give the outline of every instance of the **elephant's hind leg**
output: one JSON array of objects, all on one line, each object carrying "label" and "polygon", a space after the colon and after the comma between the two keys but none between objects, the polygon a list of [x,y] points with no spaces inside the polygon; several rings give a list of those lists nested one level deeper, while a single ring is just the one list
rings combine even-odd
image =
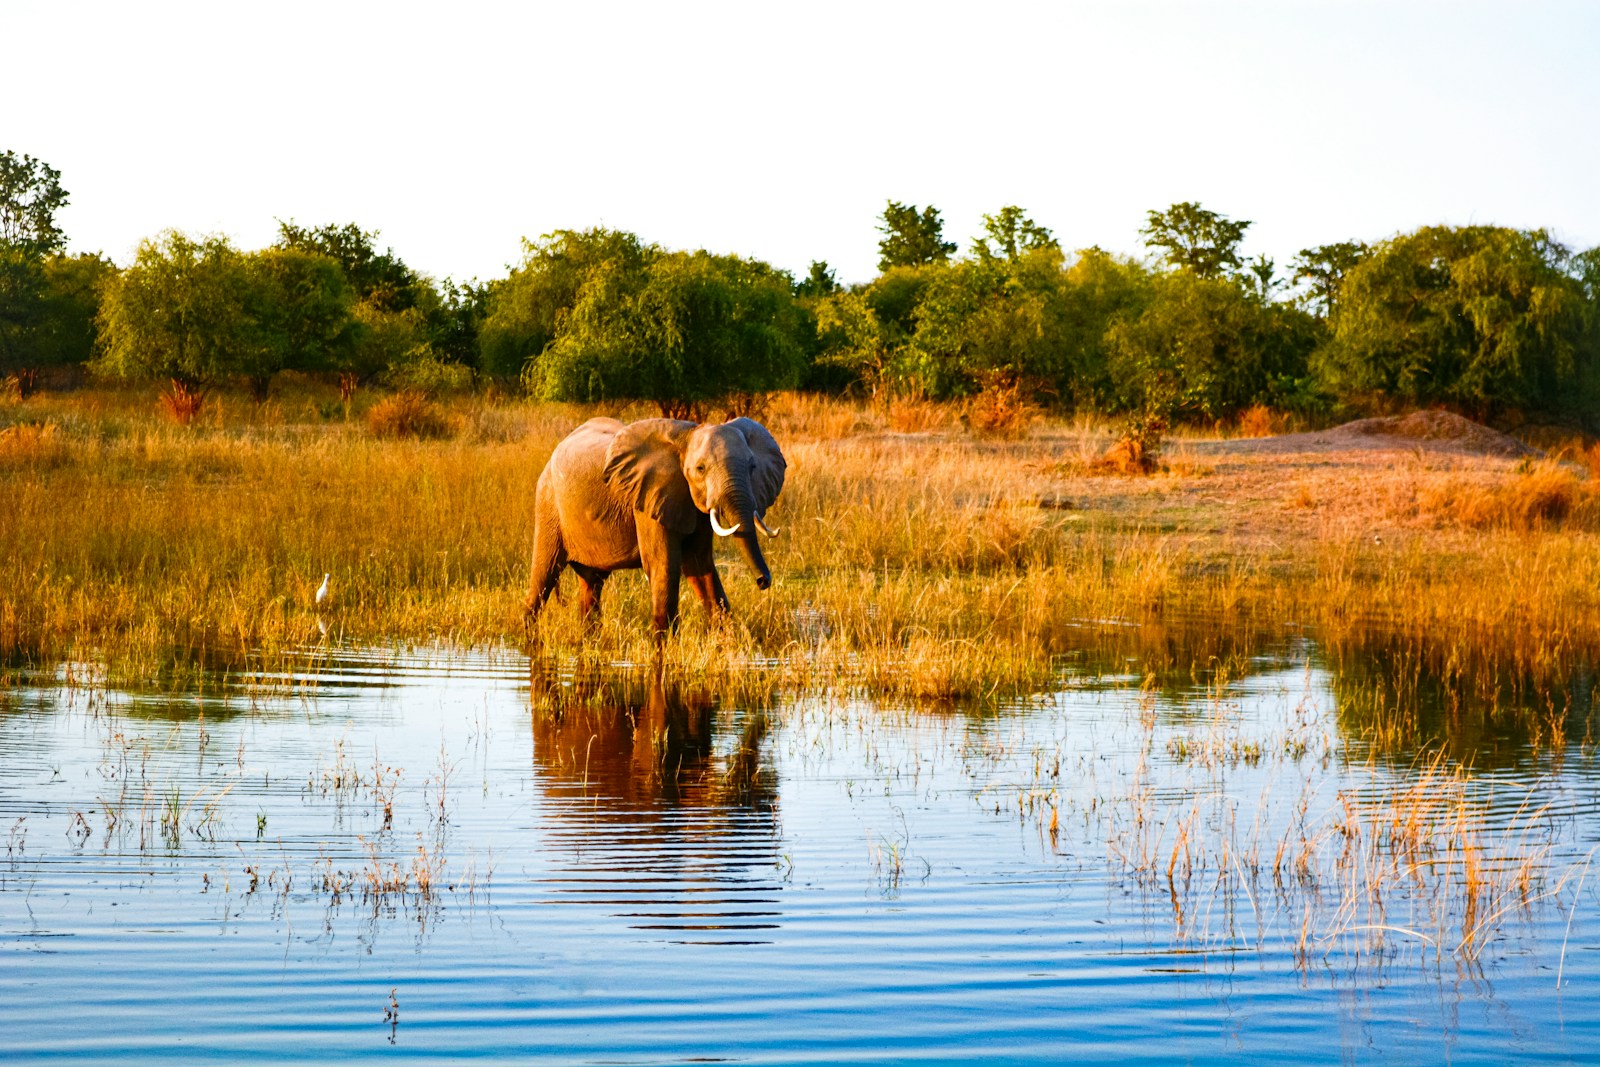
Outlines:
[{"label": "elephant's hind leg", "polygon": [[524,605],[525,625],[531,625],[549,598],[556,591],[561,571],[569,562],[556,524],[540,522],[536,527],[531,570],[530,591]]}]

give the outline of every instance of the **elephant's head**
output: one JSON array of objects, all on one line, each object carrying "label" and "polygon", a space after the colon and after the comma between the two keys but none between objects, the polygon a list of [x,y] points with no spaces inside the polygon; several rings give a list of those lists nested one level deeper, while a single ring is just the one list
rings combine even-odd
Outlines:
[{"label": "elephant's head", "polygon": [[764,427],[749,418],[740,417],[721,424],[698,425],[678,420],[652,419],[632,423],[619,432],[607,452],[605,478],[633,502],[633,507],[680,533],[690,534],[706,513],[717,535],[735,537],[762,590],[768,588],[772,579],[758,541],[758,530],[769,533],[762,518],[782,489],[787,464],[776,441]]}]

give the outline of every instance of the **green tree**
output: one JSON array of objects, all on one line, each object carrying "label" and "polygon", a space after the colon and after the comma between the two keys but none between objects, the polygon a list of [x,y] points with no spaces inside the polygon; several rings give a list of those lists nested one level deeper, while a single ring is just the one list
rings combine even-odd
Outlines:
[{"label": "green tree", "polygon": [[1570,270],[1573,277],[1578,281],[1586,300],[1600,306],[1600,245],[1575,255],[1571,257]]},{"label": "green tree", "polygon": [[447,277],[438,289],[441,302],[440,312],[435,316],[430,344],[439,357],[446,362],[481,368],[480,333],[488,312],[490,286],[475,280],[457,283]]},{"label": "green tree", "polygon": [[55,213],[68,202],[69,196],[61,187],[59,172],[40,160],[8,150],[0,154],[0,243],[18,246],[38,256],[60,251],[65,246],[65,235],[55,221]]},{"label": "green tree", "polygon": [[266,400],[273,376],[280,370],[316,371],[348,367],[361,334],[353,314],[354,300],[341,265],[327,255],[292,247],[272,247],[249,255],[246,306],[251,322],[249,349],[242,366],[253,396],[259,401]]},{"label": "green tree", "polygon": [[1002,259],[1014,262],[1027,253],[1052,249],[1059,258],[1060,247],[1049,230],[1037,224],[1027,217],[1022,208],[1013,205],[1003,207],[996,215],[983,215],[986,236],[975,241],[973,247],[973,255],[980,260]]},{"label": "green tree", "polygon": [[28,291],[26,304],[12,304],[5,298],[0,303],[0,346],[0,375],[8,379],[19,396],[25,399],[36,386],[40,373],[48,369],[84,365],[93,358],[97,335],[96,323],[102,286],[117,273],[115,265],[97,253],[70,256],[58,255],[40,258],[21,253],[20,249],[0,247],[0,288],[10,290],[15,269],[26,273],[22,286]]},{"label": "green tree", "polygon": [[[378,249],[379,231],[365,231],[354,223],[308,227],[280,220],[279,247],[327,256],[340,265],[356,303],[352,313],[358,327],[353,345],[334,366],[339,371],[341,395],[347,404],[358,386],[381,376],[402,387],[432,389],[443,379],[453,382],[466,372],[445,365],[460,351],[458,312],[427,278],[407,266],[391,248]],[[436,339],[449,345],[448,352],[435,346]],[[464,363],[477,363],[475,352]]]},{"label": "green tree", "polygon": [[1146,225],[1139,231],[1149,248],[1161,250],[1164,261],[1172,268],[1186,270],[1203,279],[1217,279],[1242,268],[1237,248],[1251,222],[1229,219],[1194,202],[1180,202],[1163,211],[1148,211]]},{"label": "green tree", "polygon": [[910,373],[927,394],[937,397],[965,396],[991,380],[1025,381],[1053,390],[1072,377],[1072,360],[1060,322],[1065,310],[1061,252],[1052,241],[1027,250],[1015,249],[1009,258],[979,255],[933,272],[919,302],[910,347]]},{"label": "green tree", "polygon": [[840,286],[833,270],[826,261],[813,261],[810,265],[807,277],[795,284],[795,295],[802,299],[815,299],[830,296],[840,291]]},{"label": "green tree", "polygon": [[176,418],[187,423],[198,412],[205,395],[219,380],[251,373],[251,357],[259,350],[251,308],[251,273],[247,258],[219,235],[195,239],[177,231],[169,231],[156,238],[142,241],[130,266],[106,286],[98,322],[104,351],[98,365],[103,372],[123,378],[166,378],[166,401]]},{"label": "green tree", "polygon": [[24,398],[32,391],[35,375],[35,335],[44,317],[47,285],[43,258],[22,244],[0,240],[0,374],[11,389]]},{"label": "green tree", "polygon": [[1486,419],[1513,408],[1588,414],[1599,357],[1586,325],[1585,294],[1568,252],[1541,230],[1526,231],[1490,226],[1427,227],[1380,244],[1344,275],[1331,324],[1334,336],[1319,361],[1330,382],[1348,397],[1380,393],[1415,405],[1450,403]]},{"label": "green tree", "polygon": [[1056,327],[1061,333],[1061,342],[1071,361],[1071,376],[1056,383],[1062,401],[1077,409],[1107,409],[1113,406],[1117,393],[1111,380],[1108,329],[1116,322],[1137,318],[1150,301],[1153,281],[1150,271],[1138,261],[1093,247],[1079,251],[1074,262],[1063,273],[1062,306],[1056,318]]},{"label": "green tree", "polygon": [[424,298],[421,291],[428,288],[427,283],[389,248],[379,251],[376,244],[380,231],[364,231],[354,223],[305,227],[279,220],[279,247],[313,253],[329,257],[340,265],[356,300],[367,304],[380,311],[397,312],[416,307]]},{"label": "green tree", "polygon": [[1296,309],[1262,302],[1228,280],[1202,278],[1185,270],[1155,277],[1148,302],[1138,315],[1113,322],[1108,330],[1109,370],[1118,408],[1168,422],[1185,417],[1223,418],[1257,402],[1278,405],[1304,388],[1308,358],[1319,339],[1313,319]]},{"label": "green tree", "polygon": [[530,366],[529,383],[535,395],[562,400],[642,399],[654,402],[664,415],[683,417],[700,411],[707,403],[795,385],[804,369],[804,355],[798,340],[800,319],[789,276],[761,262],[703,252],[659,253],[639,272],[613,259],[592,269],[555,339]]},{"label": "green tree", "polygon": [[875,312],[863,290],[841,290],[820,299],[815,306],[816,322],[820,352],[817,362],[824,366],[840,368],[849,378],[851,383],[859,382],[875,397],[892,382],[892,366],[904,337],[895,337]]},{"label": "green tree", "polygon": [[879,269],[884,272],[896,267],[915,267],[948,260],[957,248],[956,244],[943,239],[940,212],[930,205],[919,212],[915,206],[889,200],[882,216],[883,224],[877,228],[883,235],[879,242]]},{"label": "green tree", "polygon": [[500,377],[517,378],[555,340],[585,286],[600,278],[623,288],[640,286],[645,268],[662,253],[655,245],[645,245],[632,233],[598,228],[585,231],[558,230],[535,241],[524,240],[524,262],[505,279],[488,284],[483,318],[479,328],[480,369]]},{"label": "green tree", "polygon": [[1325,320],[1333,315],[1345,275],[1367,255],[1369,248],[1364,242],[1346,241],[1303,249],[1298,254],[1293,264],[1295,281],[1305,283],[1308,289],[1302,301],[1307,309]]}]

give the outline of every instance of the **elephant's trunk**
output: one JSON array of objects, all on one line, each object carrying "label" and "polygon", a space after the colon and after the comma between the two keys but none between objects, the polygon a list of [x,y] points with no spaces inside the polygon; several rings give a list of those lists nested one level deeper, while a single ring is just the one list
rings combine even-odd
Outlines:
[{"label": "elephant's trunk", "polygon": [[755,575],[757,587],[763,591],[771,586],[771,575],[760,547],[755,513],[747,492],[737,485],[730,485],[724,492],[713,512],[713,520],[719,534],[729,528],[722,523],[733,522],[731,535],[735,538],[748,566]]}]

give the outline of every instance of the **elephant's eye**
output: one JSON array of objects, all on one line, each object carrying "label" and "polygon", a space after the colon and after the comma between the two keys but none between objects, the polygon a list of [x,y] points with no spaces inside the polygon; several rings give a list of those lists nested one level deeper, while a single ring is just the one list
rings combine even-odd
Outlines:
[{"label": "elephant's eye", "polygon": [[705,463],[701,462],[695,467],[696,473],[703,474],[706,472],[707,467]]}]

